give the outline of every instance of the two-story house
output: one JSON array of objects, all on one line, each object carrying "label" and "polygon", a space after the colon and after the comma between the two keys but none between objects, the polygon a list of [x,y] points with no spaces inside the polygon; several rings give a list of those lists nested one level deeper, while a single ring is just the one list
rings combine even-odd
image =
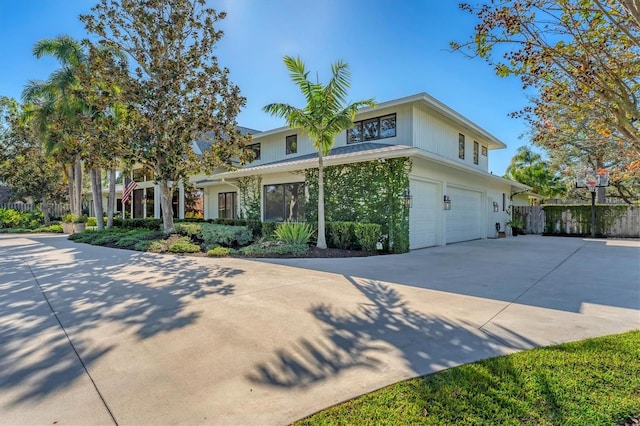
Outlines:
[{"label": "two-story house", "polygon": [[[491,150],[506,148],[505,144],[471,121],[427,94],[423,93],[382,103],[375,108],[365,109],[356,114],[355,127],[338,136],[330,153],[324,159],[325,166],[402,157],[408,157],[412,163],[410,178],[411,207],[409,213],[410,248],[414,249],[476,239],[496,237],[498,223],[503,231],[509,218],[510,195],[529,189],[525,185],[496,176],[488,172],[488,157]],[[204,218],[237,217],[240,202],[238,182],[241,177],[261,176],[261,220],[300,220],[305,198],[304,175],[298,171],[318,167],[318,157],[311,140],[301,130],[284,127],[253,134],[252,148],[256,155],[252,163],[236,171],[217,173],[211,176],[196,176],[192,180],[203,193]]]}]

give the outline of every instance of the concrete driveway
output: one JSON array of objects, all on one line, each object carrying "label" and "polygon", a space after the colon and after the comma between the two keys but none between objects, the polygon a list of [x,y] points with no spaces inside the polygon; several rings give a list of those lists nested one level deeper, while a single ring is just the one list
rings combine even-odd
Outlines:
[{"label": "concrete driveway", "polygon": [[350,259],[297,259],[259,261],[148,254],[76,244],[59,235],[0,235],[0,424],[284,424],[341,401],[397,381],[480,359],[538,346],[627,331],[640,328],[640,242],[530,236],[469,242],[397,255]]}]

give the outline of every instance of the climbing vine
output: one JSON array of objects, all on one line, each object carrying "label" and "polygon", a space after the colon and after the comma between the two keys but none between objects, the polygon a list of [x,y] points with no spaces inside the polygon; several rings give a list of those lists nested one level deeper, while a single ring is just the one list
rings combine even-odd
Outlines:
[{"label": "climbing vine", "polygon": [[[383,242],[385,250],[395,253],[407,252],[409,248],[409,211],[404,203],[403,194],[409,187],[409,173],[412,165],[408,158],[397,158],[325,167],[325,209],[327,222],[346,221],[381,224],[382,234],[386,236]],[[305,173],[306,185],[308,189],[309,199],[306,205],[306,219],[310,222],[317,222],[318,189],[318,169],[308,169]]]},{"label": "climbing vine", "polygon": [[261,221],[261,188],[262,178],[259,176],[249,176],[245,177],[239,178],[238,183],[240,202],[240,206],[239,211],[241,219]]},{"label": "climbing vine", "polygon": [[[544,205],[545,221],[545,234],[591,235],[591,205]],[[627,205],[596,205],[596,235],[606,235],[610,227],[621,217],[626,213],[629,208]]]}]

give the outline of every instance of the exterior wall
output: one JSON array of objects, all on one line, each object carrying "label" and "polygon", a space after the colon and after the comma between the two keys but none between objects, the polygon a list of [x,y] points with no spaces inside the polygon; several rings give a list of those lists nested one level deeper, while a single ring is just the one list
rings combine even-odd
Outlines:
[{"label": "exterior wall", "polygon": [[[431,210],[436,212],[434,219],[437,221],[436,232],[436,245],[447,245],[447,221],[452,215],[456,208],[456,197],[449,194],[467,191],[481,193],[480,214],[480,222],[482,229],[482,238],[493,238],[497,236],[495,224],[500,223],[501,230],[505,230],[507,221],[511,219],[507,213],[509,206],[509,196],[511,188],[509,184],[497,181],[490,176],[484,177],[462,171],[426,160],[414,159],[412,171],[410,177],[412,181],[423,181],[437,184],[436,198],[429,201],[436,206]],[[445,211],[443,197],[448,194],[451,198],[451,210]],[[493,201],[498,202],[498,212],[493,212]],[[414,196],[413,205],[420,204]],[[505,204],[502,203],[504,193]]]},{"label": "exterior wall", "polygon": [[[482,146],[489,147],[487,142],[478,135],[457,125],[441,116],[433,114],[425,108],[417,106],[413,108],[413,145],[424,150],[484,171],[488,171],[488,148],[487,149],[487,156],[482,154]],[[459,134],[465,135],[465,156],[464,160],[460,159],[458,155],[458,148]],[[478,165],[473,163],[474,145],[474,141],[479,143]]]}]

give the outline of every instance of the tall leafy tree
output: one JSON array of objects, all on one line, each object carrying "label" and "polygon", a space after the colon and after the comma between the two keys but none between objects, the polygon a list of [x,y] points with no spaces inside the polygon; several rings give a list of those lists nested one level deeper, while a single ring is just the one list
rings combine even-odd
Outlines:
[{"label": "tall leafy tree", "polygon": [[536,193],[548,198],[552,198],[565,193],[565,185],[560,174],[552,170],[550,163],[544,160],[541,155],[535,152],[526,146],[518,147],[517,152],[511,160],[510,164],[506,171],[505,177],[525,184],[531,186]]},{"label": "tall leafy tree", "polygon": [[331,66],[332,76],[327,84],[315,83],[309,80],[309,74],[300,58],[285,56],[283,60],[292,80],[300,89],[306,101],[306,105],[301,108],[282,103],[275,103],[265,106],[264,110],[268,113],[284,118],[289,126],[293,128],[299,128],[310,136],[319,155],[318,176],[318,226],[317,247],[323,249],[327,248],[325,233],[324,188],[324,174],[323,157],[327,155],[333,146],[337,135],[353,126],[353,120],[358,109],[367,106],[372,107],[376,105],[373,99],[364,100],[347,104],[346,100],[347,92],[350,86],[350,72],[346,63],[339,61]]},{"label": "tall leafy tree", "polygon": [[602,141],[607,142],[606,150],[633,158],[626,163],[632,168],[637,167],[640,157],[640,29],[636,15],[638,4],[636,0],[617,1],[605,0],[519,0],[497,1],[493,0],[476,7],[462,3],[461,8],[477,16],[479,22],[470,41],[462,44],[452,43],[453,48],[484,59],[495,68],[496,73],[501,76],[518,76],[526,88],[532,88],[536,92],[533,103],[518,114],[525,117],[537,132],[551,125],[561,132],[572,132],[574,122],[583,123],[596,136],[581,140],[584,145],[592,144],[591,150],[602,149]]},{"label": "tall leafy tree", "polygon": [[54,160],[48,155],[43,141],[37,128],[37,123],[34,119],[34,115],[30,113],[32,106],[21,107],[15,100],[4,97],[0,99],[0,109],[2,113],[2,131],[0,135],[0,180],[9,186],[11,196],[19,199],[27,197],[33,198],[35,202],[41,202],[45,225],[49,225],[49,212],[48,205],[50,201],[60,201],[64,192],[64,187],[61,170]]},{"label": "tall leafy tree", "polygon": [[[126,52],[135,66],[129,77],[120,83],[128,104],[133,107],[127,119],[134,132],[129,142],[137,162],[151,169],[159,186],[164,232],[174,233],[172,197],[176,185],[202,169],[209,170],[221,166],[232,167],[237,158],[244,159],[243,145],[247,139],[237,131],[236,116],[245,103],[238,87],[229,81],[229,70],[220,66],[214,52],[215,45],[223,37],[223,31],[216,29],[217,22],[225,18],[226,14],[207,7],[204,0],[149,0],[142,2],[135,0],[100,0],[90,14],[80,16],[87,30],[100,36],[102,44]],[[192,141],[203,137],[210,138],[213,146],[199,159],[192,150]]]}]

